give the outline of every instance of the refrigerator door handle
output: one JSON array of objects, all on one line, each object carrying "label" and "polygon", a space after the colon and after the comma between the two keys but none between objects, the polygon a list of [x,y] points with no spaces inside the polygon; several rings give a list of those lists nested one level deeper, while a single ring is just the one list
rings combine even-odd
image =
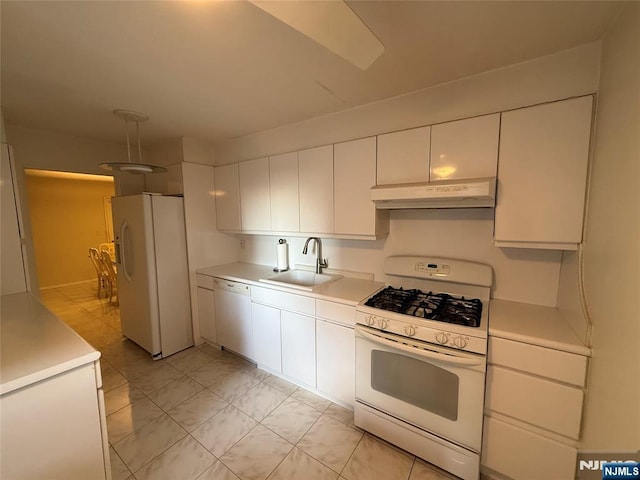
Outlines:
[{"label": "refrigerator door handle", "polygon": [[126,251],[127,237],[129,230],[128,224],[126,220],[121,223],[120,230],[120,242],[117,249],[116,249],[119,259],[117,260],[124,275],[127,281],[131,282],[131,277],[128,271],[127,258]]}]

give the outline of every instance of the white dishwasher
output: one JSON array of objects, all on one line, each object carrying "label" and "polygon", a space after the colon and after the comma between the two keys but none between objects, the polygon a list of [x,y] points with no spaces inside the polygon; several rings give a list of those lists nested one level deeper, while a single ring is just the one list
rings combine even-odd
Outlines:
[{"label": "white dishwasher", "polygon": [[253,359],[253,339],[251,315],[251,290],[249,284],[218,278],[214,278],[216,331],[218,344],[225,348],[249,359]]}]

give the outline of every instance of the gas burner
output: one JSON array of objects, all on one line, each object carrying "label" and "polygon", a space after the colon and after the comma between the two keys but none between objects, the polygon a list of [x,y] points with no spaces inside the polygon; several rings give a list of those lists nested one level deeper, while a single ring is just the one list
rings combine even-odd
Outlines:
[{"label": "gas burner", "polygon": [[366,306],[417,317],[470,327],[479,327],[482,313],[482,302],[478,299],[467,299],[443,293],[423,292],[416,289],[407,290],[388,286],[365,302]]}]

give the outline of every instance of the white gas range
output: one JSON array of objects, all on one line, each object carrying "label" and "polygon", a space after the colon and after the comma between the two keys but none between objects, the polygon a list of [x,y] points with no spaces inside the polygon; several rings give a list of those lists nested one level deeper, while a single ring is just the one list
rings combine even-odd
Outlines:
[{"label": "white gas range", "polygon": [[355,421],[358,426],[373,433],[462,478],[478,478],[483,416],[490,289],[493,277],[491,267],[481,264],[452,259],[406,256],[394,256],[386,258],[384,270],[393,280],[392,284],[358,305],[356,315],[356,392]]}]

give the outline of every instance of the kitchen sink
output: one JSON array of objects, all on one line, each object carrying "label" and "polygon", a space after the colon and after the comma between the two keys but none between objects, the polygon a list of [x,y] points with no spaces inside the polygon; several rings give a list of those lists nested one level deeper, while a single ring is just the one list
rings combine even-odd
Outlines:
[{"label": "kitchen sink", "polygon": [[329,283],[340,279],[343,275],[317,274],[312,271],[294,269],[285,272],[279,273],[267,278],[259,279],[260,282],[286,287],[299,289],[308,291],[312,291],[315,287]]}]

